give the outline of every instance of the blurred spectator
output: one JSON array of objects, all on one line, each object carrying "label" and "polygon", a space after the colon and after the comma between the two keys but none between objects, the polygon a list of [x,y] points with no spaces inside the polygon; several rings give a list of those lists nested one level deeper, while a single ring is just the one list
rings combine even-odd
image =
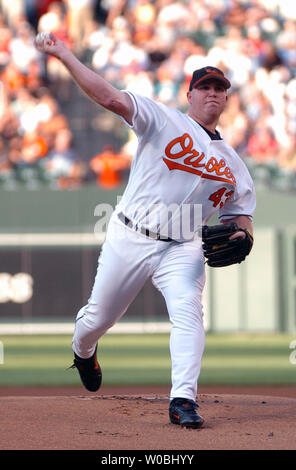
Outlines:
[{"label": "blurred spectator", "polygon": [[12,96],[18,92],[19,90],[23,90],[25,85],[25,78],[18,68],[14,63],[10,62],[6,66],[0,74],[1,80],[8,93]]},{"label": "blurred spectator", "polygon": [[41,135],[35,130],[26,133],[22,140],[22,155],[24,162],[34,163],[47,154],[48,150],[47,142],[45,137]]},{"label": "blurred spectator", "polygon": [[296,22],[291,20],[286,20],[283,25],[283,29],[278,35],[276,39],[276,45],[278,49],[278,52],[283,61],[290,67],[296,67]]},{"label": "blurred spectator", "polygon": [[244,156],[246,153],[248,141],[248,135],[249,127],[248,119],[246,114],[243,110],[241,100],[238,92],[234,92],[229,96],[227,108],[221,117],[220,124],[222,134],[225,139],[240,155]]},{"label": "blurred spectator", "polygon": [[64,7],[62,3],[57,1],[54,1],[49,3],[46,10],[41,13],[38,22],[37,28],[39,32],[53,32],[57,35],[64,35],[67,29],[65,21],[65,16]]},{"label": "blurred spectator", "polygon": [[14,173],[9,175],[9,180],[13,179],[22,185],[24,185],[28,188],[35,189],[41,185],[41,169],[40,160],[45,154],[47,150],[46,142],[34,132],[25,135],[22,139],[17,136],[10,140],[9,144],[8,157],[11,169]]},{"label": "blurred spectator", "polygon": [[10,56],[9,45],[12,38],[12,32],[9,28],[5,23],[4,17],[0,12],[0,67],[7,65],[10,59]]},{"label": "blurred spectator", "polygon": [[129,14],[129,24],[132,25],[132,38],[134,43],[140,45],[144,44],[152,38],[154,31],[154,24],[156,17],[156,10],[155,6],[151,1],[147,0],[139,0],[136,4],[134,8],[130,9]]},{"label": "blurred spectator", "polygon": [[17,119],[12,110],[11,106],[8,106],[3,114],[0,119],[0,131],[1,135],[4,139],[9,141],[9,140],[17,135],[18,135],[19,125],[19,123]]},{"label": "blurred spectator", "polygon": [[266,69],[270,71],[272,70],[283,63],[281,58],[279,54],[274,46],[270,41],[266,40],[263,43],[260,55],[260,62],[262,66]]},{"label": "blurred spectator", "polygon": [[245,23],[246,19],[246,8],[242,3],[241,1],[237,0],[232,0],[231,3],[231,7],[226,10],[224,14],[224,24],[235,26],[239,28],[243,27]]},{"label": "blurred spectator", "polygon": [[28,73],[28,68],[30,63],[40,58],[40,53],[36,49],[33,44],[33,40],[35,34],[30,24],[26,22],[21,22],[18,26],[15,37],[10,41],[10,47],[9,45],[10,52],[11,62],[16,65],[19,71],[24,74],[24,75]]},{"label": "blurred spectator", "polygon": [[120,154],[125,158],[127,162],[127,166],[125,171],[128,170],[129,172],[129,168],[132,162],[133,157],[135,154],[137,149],[138,143],[138,139],[133,131],[130,129],[128,133],[128,137],[126,141],[120,150]]},{"label": "blurred spectator", "polygon": [[9,27],[9,28],[13,29],[17,20],[20,18],[24,17],[25,11],[25,1],[23,0],[0,0],[0,4],[1,10],[2,11],[6,22]]},{"label": "blurred spectator", "polygon": [[87,27],[87,23],[94,18],[94,12],[95,0],[64,0],[64,4],[66,5],[67,17],[67,21],[68,33],[70,38],[74,45],[74,50],[76,54],[80,55],[82,51],[81,45],[82,45],[84,35],[86,31]]},{"label": "blurred spectator", "polygon": [[87,64],[91,64],[91,60],[94,53],[101,45],[104,40],[104,36],[108,34],[108,30],[105,26],[101,25],[94,19],[86,23],[85,33],[83,37],[82,44],[83,49],[84,53],[84,60]]},{"label": "blurred spectator", "polygon": [[83,181],[85,168],[77,153],[72,146],[72,132],[68,129],[62,129],[57,132],[52,150],[47,155],[44,160],[44,165],[47,172],[52,181],[57,182],[58,189],[75,188],[80,187]]},{"label": "blurred spectator", "polygon": [[264,40],[262,35],[262,31],[257,23],[256,25],[252,25],[247,28],[246,31],[245,47],[248,52],[248,55],[252,63],[252,72],[259,66],[260,57],[263,53],[263,46]]},{"label": "blurred spectator", "polygon": [[40,90],[43,86],[44,85],[43,78],[43,69],[40,61],[38,60],[34,60],[29,63],[27,73],[25,79],[25,85],[27,90],[32,94],[36,96],[39,94]]},{"label": "blurred spectator", "polygon": [[64,129],[68,129],[68,121],[66,116],[62,113],[59,105],[56,99],[47,92],[45,92],[44,95],[39,98],[39,103],[37,107],[36,112],[39,117],[39,121],[38,125],[40,133],[47,135],[49,146],[53,145],[55,136],[60,130]]},{"label": "blurred spectator", "polygon": [[89,164],[90,168],[97,176],[96,180],[98,185],[99,186],[106,189],[111,189],[116,188],[119,184],[123,183],[122,173],[124,169],[128,168],[130,164],[128,158],[120,153],[117,153],[111,145],[104,145],[102,152],[91,159]]},{"label": "blurred spectator", "polygon": [[267,127],[260,127],[256,132],[249,140],[248,145],[248,152],[251,158],[255,160],[256,163],[265,163],[273,161],[276,159],[276,154],[278,149],[278,145],[275,139],[271,130]]},{"label": "blurred spectator", "polygon": [[[40,17],[38,23],[38,32],[54,32],[57,37],[66,43],[69,48],[71,48],[72,44],[69,33],[65,8],[62,2],[53,2],[48,6],[48,10],[42,15]],[[59,60],[52,56],[46,56],[46,71],[47,77],[52,87],[56,90],[55,92],[58,99],[64,101],[70,98],[70,80],[69,73]]]},{"label": "blurred spectator", "polygon": [[277,161],[280,168],[283,168],[292,171],[296,172],[296,138],[295,134],[289,133],[291,134],[288,134],[287,144],[280,149]]}]

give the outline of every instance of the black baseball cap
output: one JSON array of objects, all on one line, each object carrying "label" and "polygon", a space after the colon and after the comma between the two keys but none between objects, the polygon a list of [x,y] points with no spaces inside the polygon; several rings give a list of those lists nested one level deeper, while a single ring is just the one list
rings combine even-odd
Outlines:
[{"label": "black baseball cap", "polygon": [[231,83],[230,82],[225,76],[223,72],[219,69],[215,67],[208,66],[194,71],[192,77],[189,87],[189,91],[190,91],[197,85],[208,79],[213,78],[220,81],[224,85],[225,89],[227,89],[231,87]]}]

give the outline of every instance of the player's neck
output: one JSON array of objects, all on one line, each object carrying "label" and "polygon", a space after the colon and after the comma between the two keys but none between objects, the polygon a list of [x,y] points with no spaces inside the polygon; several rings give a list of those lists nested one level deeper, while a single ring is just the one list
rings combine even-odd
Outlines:
[{"label": "player's neck", "polygon": [[207,129],[212,133],[215,134],[217,125],[218,123],[218,119],[214,119],[213,121],[208,122],[208,121],[206,122],[199,118],[198,118],[189,112],[189,116],[199,124],[206,128]]}]

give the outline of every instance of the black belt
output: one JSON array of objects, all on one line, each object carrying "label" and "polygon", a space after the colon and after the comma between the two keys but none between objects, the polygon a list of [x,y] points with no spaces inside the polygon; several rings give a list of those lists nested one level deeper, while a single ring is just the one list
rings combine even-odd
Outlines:
[{"label": "black belt", "polygon": [[138,224],[134,224],[131,219],[127,218],[121,211],[118,215],[118,217],[125,225],[134,230],[141,233],[147,237],[157,240],[168,242],[170,242],[174,241],[174,240],[168,237],[164,238],[158,233],[153,232],[141,226],[139,228]]}]

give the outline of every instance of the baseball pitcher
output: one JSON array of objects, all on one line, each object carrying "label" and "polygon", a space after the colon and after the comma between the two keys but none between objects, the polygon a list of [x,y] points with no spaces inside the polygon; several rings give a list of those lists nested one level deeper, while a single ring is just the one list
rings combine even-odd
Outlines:
[{"label": "baseball pitcher", "polygon": [[[97,271],[89,301],[78,311],[73,340],[74,364],[85,387],[91,391],[99,390],[103,374],[97,359],[97,343],[105,332],[120,319],[149,277],[164,297],[172,326],[170,335],[171,373],[172,385],[170,395],[169,417],[171,422],[178,425],[195,428],[202,427],[204,420],[198,412],[197,391],[205,340],[203,320],[202,294],[205,282],[205,262],[216,268],[242,262],[252,249],[253,239],[252,219],[255,208],[254,186],[246,166],[237,154],[223,139],[216,129],[221,114],[227,103],[227,91],[232,86],[221,70],[210,66],[194,71],[187,94],[188,108],[187,114],[138,94],[115,88],[100,76],[82,64],[54,33],[39,33],[35,40],[35,46],[40,51],[54,56],[62,62],[80,88],[95,102],[114,113],[135,133],[138,139],[138,147],[133,159],[128,183],[123,196],[113,213],[99,258]],[[212,227],[207,224],[212,215],[217,212],[221,223]],[[186,224],[191,230],[182,230],[183,215],[180,210],[187,207],[185,212]]]}]

